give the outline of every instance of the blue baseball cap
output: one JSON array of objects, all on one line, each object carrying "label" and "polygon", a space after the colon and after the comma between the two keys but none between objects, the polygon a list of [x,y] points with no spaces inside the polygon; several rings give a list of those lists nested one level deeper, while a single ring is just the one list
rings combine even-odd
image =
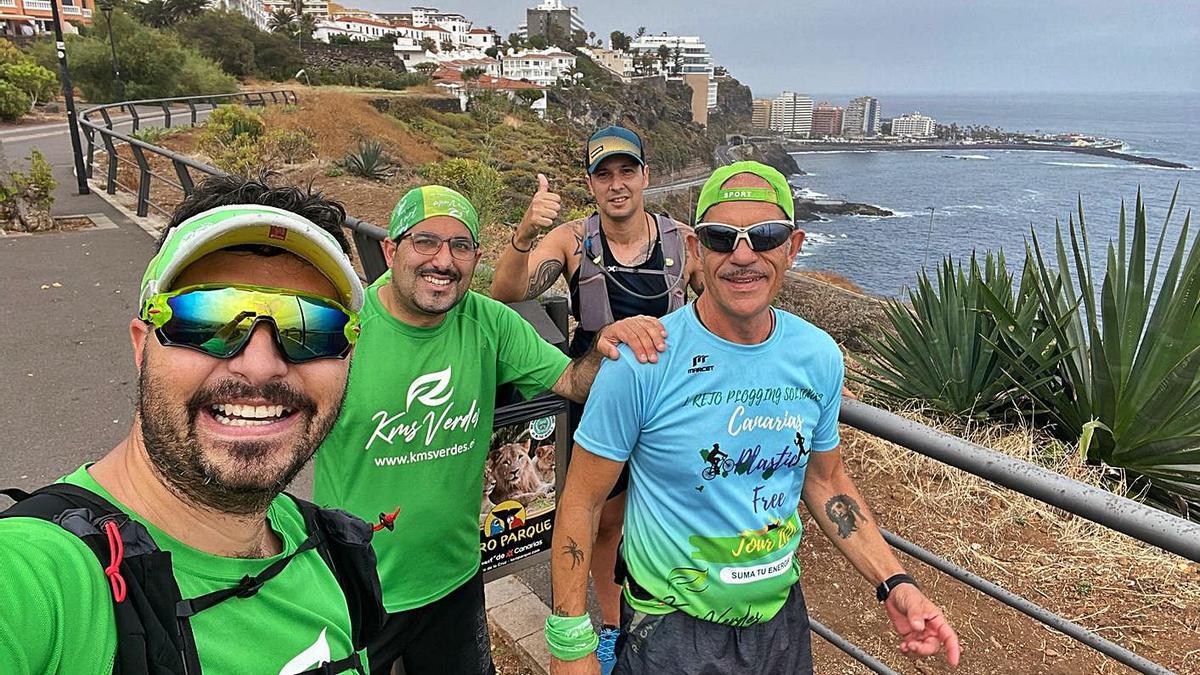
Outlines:
[{"label": "blue baseball cap", "polygon": [[624,154],[634,158],[640,165],[645,166],[644,151],[641,140],[638,134],[626,128],[618,126],[609,126],[595,132],[590,138],[587,145],[587,171],[589,175],[595,172],[601,162],[608,157],[619,154]]}]

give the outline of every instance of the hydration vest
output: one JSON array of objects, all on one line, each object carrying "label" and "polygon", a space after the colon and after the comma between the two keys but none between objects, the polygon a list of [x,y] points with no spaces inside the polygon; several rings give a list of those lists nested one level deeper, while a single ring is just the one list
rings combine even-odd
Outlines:
[{"label": "hydration vest", "polygon": [[31,517],[53,522],[80,539],[97,556],[112,587],[117,643],[113,675],[200,675],[201,668],[190,617],[233,597],[250,598],[300,554],[315,549],[333,573],[345,596],[352,629],[353,654],[306,671],[301,675],[329,675],[346,672],[367,673],[359,653],[380,633],[385,618],[374,553],[371,547],[372,526],[343,511],[325,509],[290,495],[301,512],[309,536],[289,555],[266,566],[257,576],[246,576],[235,586],[184,600],[173,575],[170,553],[160,550],[144,526],[95,493],[70,483],[55,483],[30,493],[11,487],[0,492],[18,502],[0,514],[0,518]]},{"label": "hydration vest", "polygon": [[659,234],[658,239],[663,248],[664,266],[662,270],[648,270],[619,266],[605,266],[602,240],[600,234],[600,218],[598,213],[594,213],[585,221],[584,230],[583,253],[578,274],[579,313],[581,329],[594,333],[614,321],[608,296],[607,279],[614,272],[665,276],[668,299],[668,313],[682,307],[686,301],[685,249],[678,222],[665,215],[653,214]]}]

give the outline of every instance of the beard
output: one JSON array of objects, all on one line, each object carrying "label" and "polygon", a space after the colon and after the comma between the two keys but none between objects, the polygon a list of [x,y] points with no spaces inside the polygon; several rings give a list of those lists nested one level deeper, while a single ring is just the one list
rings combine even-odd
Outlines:
[{"label": "beard", "polygon": [[[393,298],[399,307],[410,306],[422,314],[433,316],[446,314],[465,297],[468,287],[463,280],[463,274],[453,267],[441,268],[431,265],[426,265],[415,270],[405,282],[403,289],[397,281],[395,270],[390,285]],[[448,276],[451,282],[444,292],[431,293],[420,287],[423,282],[421,277],[428,273],[438,273]]]},{"label": "beard", "polygon": [[[149,360],[150,353],[143,351],[143,363],[138,382],[138,417],[145,448],[155,472],[166,485],[182,498],[197,505],[227,514],[248,515],[265,512],[270,503],[288,486],[313,455],[336,421],[342,403],[322,413],[314,401],[281,381],[254,387],[232,378],[194,392],[181,410],[169,400],[169,377],[150,375],[155,369]],[[300,439],[288,448],[279,447],[279,441],[202,442],[197,433],[197,419],[213,403],[239,398],[268,400],[292,409],[292,415],[302,415]]]}]

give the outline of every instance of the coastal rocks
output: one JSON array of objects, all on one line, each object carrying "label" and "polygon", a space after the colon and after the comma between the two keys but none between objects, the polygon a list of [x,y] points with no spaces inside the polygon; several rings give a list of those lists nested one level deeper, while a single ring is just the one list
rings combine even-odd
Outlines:
[{"label": "coastal rocks", "polygon": [[892,211],[868,204],[848,202],[822,202],[798,198],[795,202],[795,220],[802,222],[813,222],[822,220],[820,214],[831,215],[854,215],[876,217],[886,217],[894,215]]},{"label": "coastal rocks", "polygon": [[741,145],[737,145],[729,147],[729,154],[734,161],[746,160],[759,162],[775,168],[786,176],[799,175],[805,175],[794,159],[782,145],[777,143],[746,143]]}]

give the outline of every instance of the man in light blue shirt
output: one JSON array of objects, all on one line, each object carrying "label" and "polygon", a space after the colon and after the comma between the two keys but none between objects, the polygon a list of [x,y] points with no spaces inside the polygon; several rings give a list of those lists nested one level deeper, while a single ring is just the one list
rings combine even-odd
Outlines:
[{"label": "man in light blue shirt", "polygon": [[837,425],[843,378],[842,355],[831,337],[802,319],[770,306],[804,237],[794,226],[791,190],[779,172],[757,163],[743,162],[718,169],[702,188],[690,251],[702,263],[706,291],[697,301],[662,319],[670,349],[656,365],[623,359],[603,365],[575,438],[576,445],[556,523],[553,547],[554,615],[546,622],[554,674],[596,673],[596,661],[585,651],[594,635],[585,614],[588,559],[592,552],[595,523],[607,491],[627,461],[632,471],[622,559],[627,563],[616,673],[811,673],[809,627],[794,554],[803,530],[796,511],[801,498],[826,535],[876,588],[907,655],[926,656],[945,646],[951,665],[959,659],[958,639],[939,609],[922,594],[881,537],[870,511],[842,466]]}]

